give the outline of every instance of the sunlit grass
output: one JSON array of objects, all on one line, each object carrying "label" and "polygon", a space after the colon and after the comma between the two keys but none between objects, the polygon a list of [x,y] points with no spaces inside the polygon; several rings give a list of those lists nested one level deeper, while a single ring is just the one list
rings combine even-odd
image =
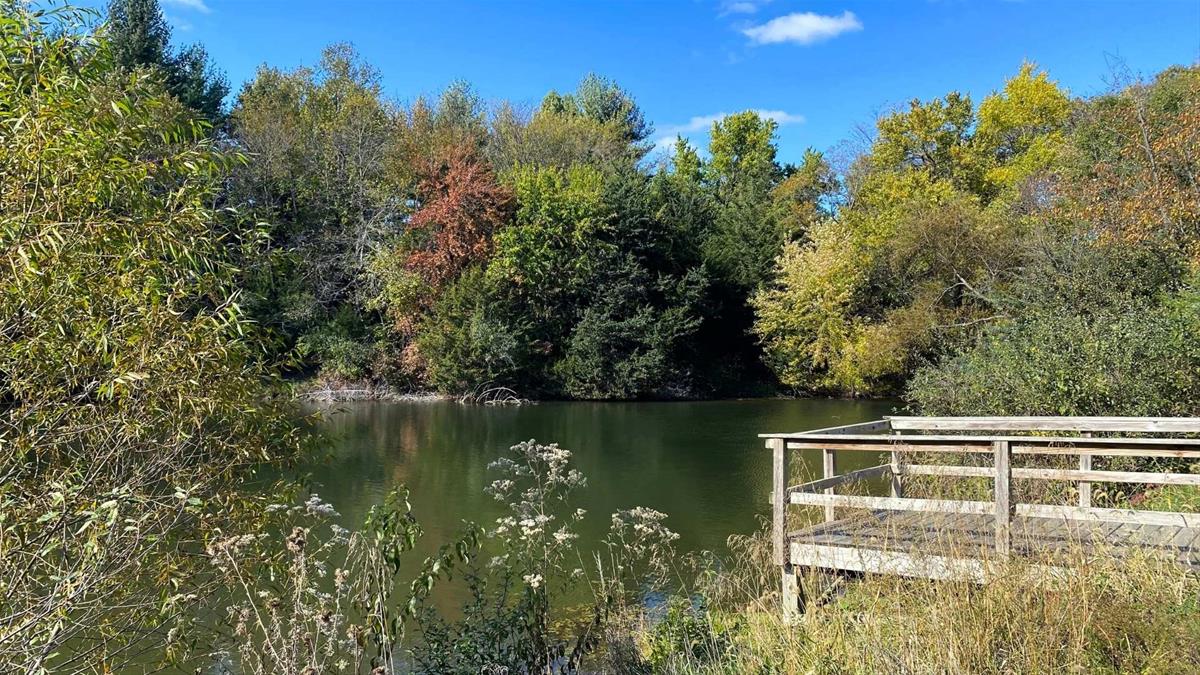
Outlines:
[{"label": "sunlit grass", "polygon": [[1021,561],[997,563],[986,584],[926,581],[874,575],[842,577],[808,571],[804,577],[809,603],[808,613],[791,625],[783,621],[778,598],[778,569],[771,565],[766,535],[733,540],[735,567],[707,576],[698,593],[712,603],[683,617],[671,616],[653,625],[643,625],[635,639],[643,668],[616,665],[616,671],[686,673],[1035,673],[1197,672],[1200,667],[1200,579],[1173,562],[1143,553],[1120,559],[1108,556],[1075,554],[1056,573],[1046,574]]}]

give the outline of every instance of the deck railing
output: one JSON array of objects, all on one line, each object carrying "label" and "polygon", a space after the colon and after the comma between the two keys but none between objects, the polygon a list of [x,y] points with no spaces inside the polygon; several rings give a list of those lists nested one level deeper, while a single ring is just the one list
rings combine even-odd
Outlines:
[{"label": "deck railing", "polygon": [[[1200,458],[1200,418],[1053,417],[891,417],[875,421],[796,433],[762,434],[773,454],[772,520],[775,557],[784,570],[785,593],[791,566],[786,523],[787,505],[824,506],[826,521],[835,520],[837,508],[993,515],[995,522],[994,550],[1003,558],[1011,553],[1013,516],[1023,516],[1088,521],[1200,527],[1200,514],[1092,507],[1091,497],[1093,483],[1124,483],[1200,486],[1200,475],[1190,473],[1094,470],[1091,463],[1094,456],[1124,457]],[[936,476],[993,479],[992,501],[913,498],[903,495],[907,476]],[[1016,503],[1013,497],[1013,479],[1073,481],[1078,487],[1078,505]],[[792,486],[787,485],[789,450],[819,450],[822,454],[823,478]],[[905,461],[907,455],[949,453],[992,457],[989,465],[918,464]],[[889,459],[880,465],[839,474],[835,453],[843,451],[876,453]],[[1078,469],[1013,467],[1014,455],[1077,456]],[[890,496],[837,495],[838,486],[869,479],[889,479]]]}]

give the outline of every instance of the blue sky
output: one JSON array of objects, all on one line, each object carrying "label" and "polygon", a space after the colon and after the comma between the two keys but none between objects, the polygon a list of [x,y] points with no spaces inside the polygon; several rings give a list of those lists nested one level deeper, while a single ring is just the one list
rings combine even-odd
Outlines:
[{"label": "blue sky", "polygon": [[339,0],[161,0],[178,42],[202,41],[237,89],[263,62],[285,68],[316,63],[325,44],[348,40],[382,73],[387,94],[401,101],[436,92],[455,79],[469,80],[486,101],[507,99],[533,106],[549,89],[569,90],[589,71],[613,78],[631,92],[657,129],[655,140],[679,132],[704,144],[709,121],[716,115],[747,109],[767,110],[780,121],[780,156],[785,162],[798,160],[806,146],[826,149],[853,135],[856,126],[869,125],[879,112],[915,97],[930,98],[958,89],[978,99],[1001,86],[1025,59],[1035,61],[1076,96],[1104,91],[1115,58],[1134,72],[1147,75],[1173,64],[1193,64],[1200,58],[1200,1],[1132,2],[970,2],[962,0],[895,2],[794,2],[787,0],[717,0],[670,2],[399,2]]}]

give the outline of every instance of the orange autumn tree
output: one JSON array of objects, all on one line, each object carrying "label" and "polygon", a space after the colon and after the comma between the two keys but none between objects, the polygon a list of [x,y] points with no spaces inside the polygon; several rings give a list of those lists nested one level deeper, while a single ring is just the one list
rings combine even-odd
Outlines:
[{"label": "orange autumn tree", "polygon": [[509,221],[515,201],[510,190],[499,183],[493,170],[469,145],[447,146],[420,166],[415,191],[417,207],[407,222],[405,231],[395,244],[376,256],[371,266],[380,283],[380,292],[373,302],[373,308],[383,311],[391,322],[392,330],[401,343],[400,369],[410,376],[421,376],[424,366],[415,339],[418,327],[443,292],[469,267],[487,262],[493,250],[493,236]]},{"label": "orange autumn tree", "polygon": [[439,157],[427,163],[417,190],[421,206],[409,220],[407,232],[410,246],[404,264],[406,268],[420,277],[434,293],[456,277],[470,264],[486,261],[493,249],[493,235],[508,219],[512,211],[513,198],[510,190],[499,184],[490,166],[481,160],[473,150],[459,146],[449,149]]}]

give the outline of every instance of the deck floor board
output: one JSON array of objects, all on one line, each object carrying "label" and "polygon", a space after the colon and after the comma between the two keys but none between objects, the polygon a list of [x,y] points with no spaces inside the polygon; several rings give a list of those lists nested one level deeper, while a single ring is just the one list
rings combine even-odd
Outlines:
[{"label": "deck floor board", "polygon": [[[790,533],[789,543],[805,545],[804,551],[831,547],[916,556],[984,557],[994,550],[995,525],[993,517],[988,515],[960,514],[947,515],[921,512],[877,511],[842,518]],[[1164,525],[1146,525],[1083,521],[1041,517],[1015,516],[1012,522],[1012,550],[1015,555],[1040,559],[1061,557],[1074,552],[1122,556],[1138,549],[1150,549],[1161,553],[1196,571],[1200,571],[1200,528]],[[803,559],[803,555],[792,564],[830,566],[817,559]]]}]

